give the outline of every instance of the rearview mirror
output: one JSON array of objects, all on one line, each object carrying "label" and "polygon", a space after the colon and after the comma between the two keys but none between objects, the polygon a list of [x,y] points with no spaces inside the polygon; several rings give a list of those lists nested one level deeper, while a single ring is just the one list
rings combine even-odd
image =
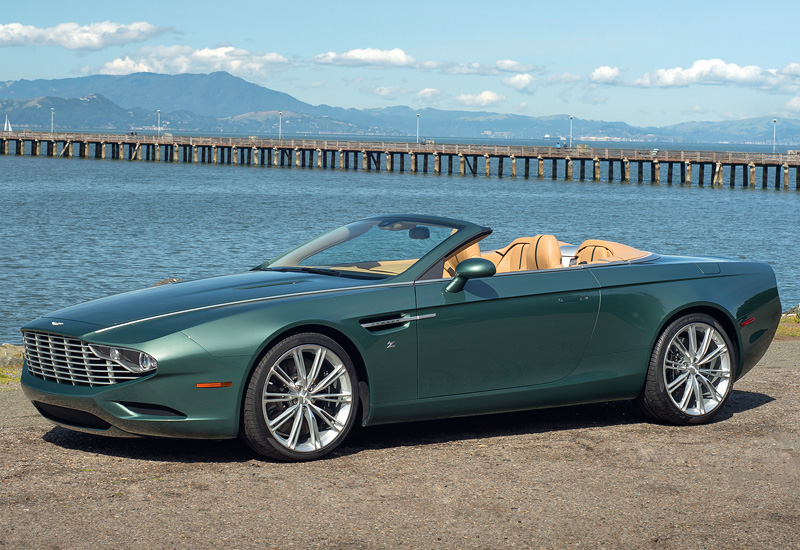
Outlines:
[{"label": "rearview mirror", "polygon": [[459,263],[455,269],[455,277],[445,288],[446,292],[456,293],[462,291],[468,279],[488,277],[495,275],[496,271],[495,265],[489,260],[482,258],[470,258]]}]

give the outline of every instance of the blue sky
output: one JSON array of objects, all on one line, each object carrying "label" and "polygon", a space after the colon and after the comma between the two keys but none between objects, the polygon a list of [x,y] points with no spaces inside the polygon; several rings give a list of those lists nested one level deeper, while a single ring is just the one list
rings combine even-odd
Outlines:
[{"label": "blue sky", "polygon": [[368,2],[191,2],[12,2],[4,0],[0,20],[0,80],[65,78],[93,74],[123,74],[136,71],[203,73],[222,70],[310,103],[359,108],[399,105],[516,113],[537,116],[571,114],[578,118],[626,122],[644,126],[661,126],[691,120],[724,120],[766,116],[800,118],[800,43],[792,26],[800,19],[800,3],[778,1],[769,3],[692,1],[634,2],[503,2],[438,1]]}]

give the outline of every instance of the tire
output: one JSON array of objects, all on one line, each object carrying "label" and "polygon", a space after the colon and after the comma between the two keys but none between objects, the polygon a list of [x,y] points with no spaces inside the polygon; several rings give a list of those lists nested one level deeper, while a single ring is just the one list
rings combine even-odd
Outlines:
[{"label": "tire", "polygon": [[244,398],[242,426],[242,437],[252,449],[263,456],[284,461],[303,461],[317,459],[331,452],[346,438],[356,419],[358,407],[358,379],[353,363],[344,349],[331,338],[317,333],[302,333],[284,339],[269,350],[257,365],[248,383]]},{"label": "tire", "polygon": [[635,402],[649,416],[657,420],[673,424],[684,425],[700,424],[708,422],[720,412],[731,393],[736,363],[736,351],[726,331],[714,318],[705,314],[696,313],[683,316],[666,327],[659,336],[653,350],[643,391]]}]

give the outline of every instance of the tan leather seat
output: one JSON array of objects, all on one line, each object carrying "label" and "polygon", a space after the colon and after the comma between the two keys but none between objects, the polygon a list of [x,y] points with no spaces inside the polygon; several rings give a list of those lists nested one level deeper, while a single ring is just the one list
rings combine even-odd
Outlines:
[{"label": "tan leather seat", "polygon": [[519,271],[556,268],[561,266],[561,252],[557,239],[551,235],[538,235],[532,238],[528,237],[516,239],[504,248],[484,253],[482,257],[491,261],[495,264],[498,273],[505,273]]},{"label": "tan leather seat", "polygon": [[525,237],[516,239],[504,248],[499,249],[482,254],[481,257],[490,260],[495,264],[497,273],[505,273],[513,271],[518,271],[527,269],[527,263],[526,250],[533,242],[532,238]]},{"label": "tan leather seat", "polygon": [[481,257],[479,243],[475,243],[459,251],[445,260],[443,274],[443,278],[454,277],[455,275],[455,269],[458,264],[466,259],[474,257]]},{"label": "tan leather seat", "polygon": [[616,242],[591,239],[583,242],[579,247],[576,256],[576,261],[577,265],[596,263],[606,263],[616,261],[628,261],[646,256],[648,253]]},{"label": "tan leather seat", "polygon": [[533,242],[527,247],[526,256],[526,269],[530,270],[549,269],[562,267],[562,256],[558,241],[553,235],[537,235],[533,238]]}]

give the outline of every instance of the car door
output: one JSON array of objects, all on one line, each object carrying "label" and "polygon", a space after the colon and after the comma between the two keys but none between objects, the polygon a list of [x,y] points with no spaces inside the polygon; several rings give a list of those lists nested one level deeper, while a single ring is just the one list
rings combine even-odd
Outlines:
[{"label": "car door", "polygon": [[421,281],[416,284],[418,347],[418,397],[433,397],[537,385],[559,380],[573,371],[582,357],[594,329],[600,302],[599,284],[588,270],[576,267],[550,270],[523,272],[469,280],[462,292],[452,293],[444,290],[449,280]]}]

